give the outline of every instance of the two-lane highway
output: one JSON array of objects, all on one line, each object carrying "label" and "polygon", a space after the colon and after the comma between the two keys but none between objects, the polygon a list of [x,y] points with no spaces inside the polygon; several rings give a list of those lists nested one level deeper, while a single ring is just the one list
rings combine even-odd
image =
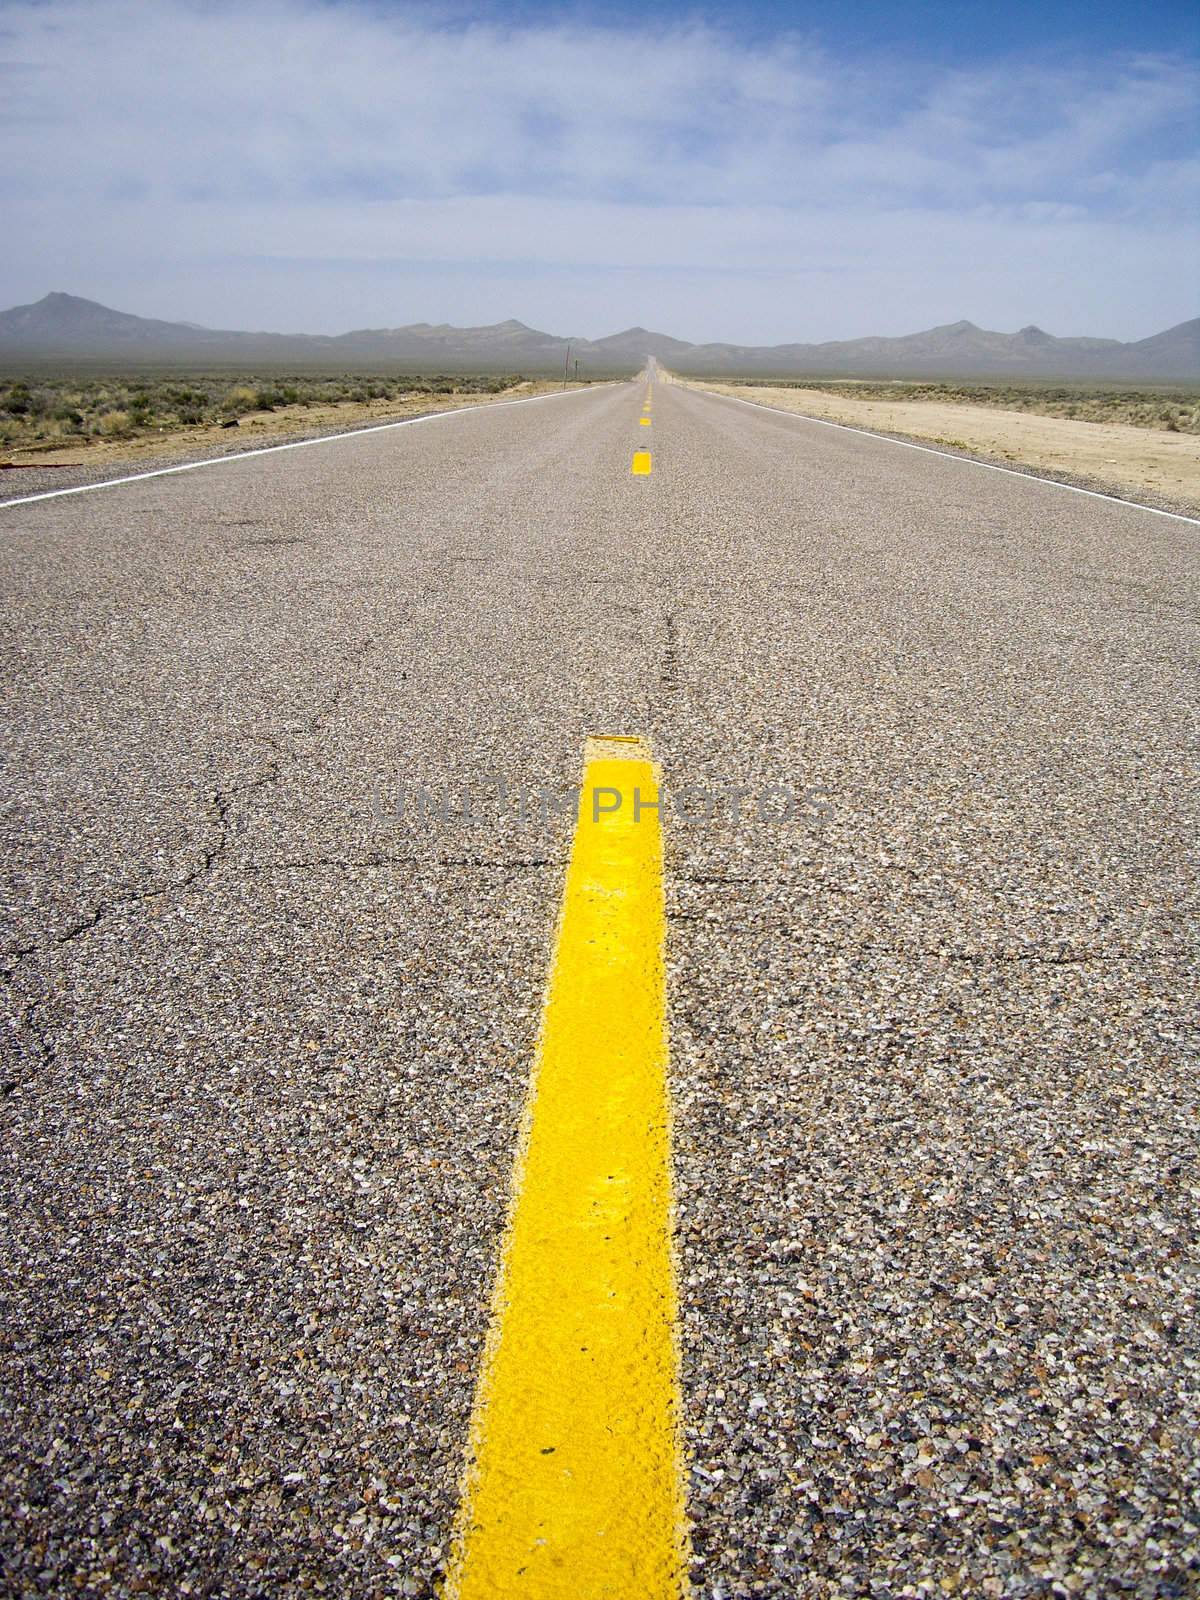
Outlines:
[{"label": "two-lane highway", "polygon": [[[675,1230],[673,1306],[686,1529],[671,1534],[697,1596],[1185,1594],[1197,1580],[1196,776],[1200,530],[1186,522],[643,378],[0,508],[3,577],[5,1066],[0,1157],[0,1501],[4,1580],[15,1594],[428,1595],[451,1566],[479,1383],[527,1098],[575,827],[572,802],[589,734],[636,735],[660,767]],[[578,1567],[543,1565],[519,1593],[586,1597]],[[647,1594],[633,1547],[627,1587],[595,1593]]]}]

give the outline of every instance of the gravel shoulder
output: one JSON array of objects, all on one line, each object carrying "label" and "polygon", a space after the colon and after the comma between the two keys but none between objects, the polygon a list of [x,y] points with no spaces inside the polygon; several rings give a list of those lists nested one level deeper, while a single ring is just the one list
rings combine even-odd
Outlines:
[{"label": "gravel shoulder", "polygon": [[1096,423],[971,405],[921,401],[856,400],[813,389],[703,382],[672,377],[676,384],[973,455],[999,465],[1030,469],[1058,480],[1192,516],[1200,516],[1200,436],[1110,423]]}]

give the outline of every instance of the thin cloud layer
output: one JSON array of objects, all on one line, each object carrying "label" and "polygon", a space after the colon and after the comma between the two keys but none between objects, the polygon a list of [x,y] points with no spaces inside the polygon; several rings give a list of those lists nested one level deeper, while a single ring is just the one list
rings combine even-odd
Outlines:
[{"label": "thin cloud layer", "polygon": [[900,331],[961,315],[1008,328],[1034,319],[1057,330],[1137,337],[1195,313],[1198,163],[1188,143],[1198,84],[1192,65],[1151,57],[928,70],[832,57],[795,36],[750,46],[701,25],[612,30],[575,23],[509,27],[441,23],[430,11],[282,0],[260,5],[17,0],[0,23],[5,154],[0,190],[9,240],[0,274],[4,304],[63,287],[149,314],[314,331],[424,319],[478,322],[507,316],[595,336],[636,319],[688,337],[772,341]]}]

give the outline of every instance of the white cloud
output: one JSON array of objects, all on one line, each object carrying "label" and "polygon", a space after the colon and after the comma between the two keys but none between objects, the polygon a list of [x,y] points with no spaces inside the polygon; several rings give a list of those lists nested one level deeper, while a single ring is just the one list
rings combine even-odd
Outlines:
[{"label": "white cloud", "polygon": [[930,71],[916,80],[880,63],[837,61],[794,38],[751,47],[703,26],[609,30],[575,23],[509,28],[441,25],[427,12],[283,0],[268,3],[10,0],[0,35],[6,90],[1,195],[9,240],[0,276],[4,304],[61,286],[144,312],[223,324],[324,329],[415,320],[487,320],[510,315],[565,331],[597,334],[636,319],[688,337],[767,341],[901,331],[962,314],[1001,327],[1036,320],[1058,331],[1137,336],[1194,313],[1196,163],[1175,147],[1197,85],[1186,66],[1154,59]]}]

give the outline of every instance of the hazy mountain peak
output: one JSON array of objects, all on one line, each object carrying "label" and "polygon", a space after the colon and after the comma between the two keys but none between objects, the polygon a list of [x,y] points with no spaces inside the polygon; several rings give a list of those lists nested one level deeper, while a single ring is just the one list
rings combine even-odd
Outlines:
[{"label": "hazy mountain peak", "polygon": [[41,299],[25,307],[13,308],[30,312],[43,312],[60,315],[86,313],[108,317],[123,315],[98,302],[61,291],[51,291]]}]

